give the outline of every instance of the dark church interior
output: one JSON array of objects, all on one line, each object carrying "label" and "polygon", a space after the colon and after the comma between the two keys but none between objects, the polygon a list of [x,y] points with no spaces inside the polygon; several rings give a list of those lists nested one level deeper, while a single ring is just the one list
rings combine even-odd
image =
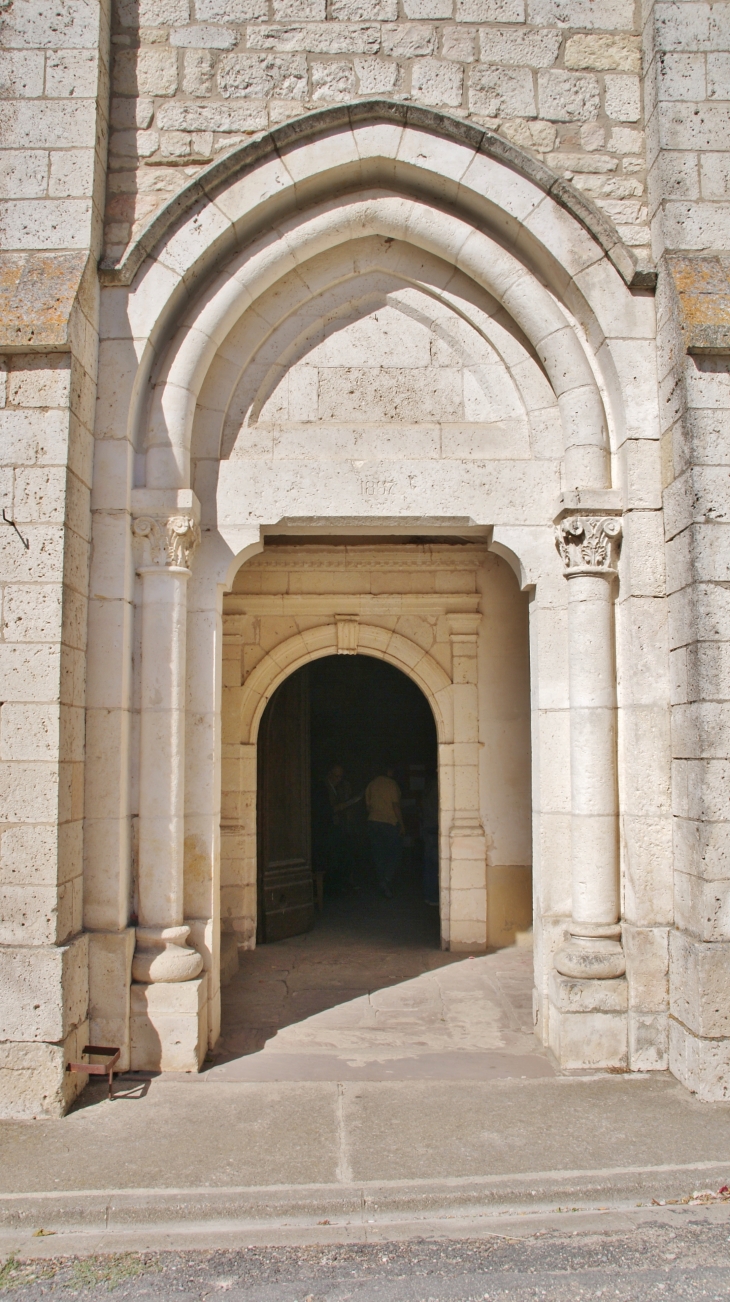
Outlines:
[{"label": "dark church interior", "polygon": [[[303,667],[284,682],[269,702],[260,733],[259,805],[260,876],[259,944],[279,940],[322,925],[332,911],[357,919],[374,904],[378,883],[368,826],[366,795],[369,782],[389,772],[400,789],[403,832],[399,866],[392,884],[394,895],[420,915],[438,946],[438,892],[430,889],[432,916],[427,918],[424,897],[424,815],[426,792],[436,790],[437,742],[433,714],[421,690],[403,673],[386,662],[367,656],[328,656]],[[336,800],[337,814],[329,814]]]}]

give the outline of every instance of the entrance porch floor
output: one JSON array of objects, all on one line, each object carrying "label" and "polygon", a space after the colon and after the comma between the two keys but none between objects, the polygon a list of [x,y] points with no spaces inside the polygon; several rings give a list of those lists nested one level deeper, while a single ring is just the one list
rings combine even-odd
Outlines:
[{"label": "entrance porch floor", "polygon": [[532,950],[516,947],[473,958],[438,949],[438,913],[423,903],[416,887],[405,885],[392,901],[366,890],[327,902],[311,933],[241,953],[239,971],[223,992],[223,1031],[212,1066],[202,1079],[222,1081],[468,1079],[552,1077],[556,1071],[532,1032]]},{"label": "entrance porch floor", "polygon": [[598,1215],[721,1188],[730,1175],[730,1103],[701,1104],[668,1074],[560,1074],[532,1035],[530,1011],[531,953],[517,947],[469,959],[437,950],[434,918],[416,912],[405,925],[406,893],[391,904],[363,897],[354,910],[346,900],[331,906],[311,934],[243,955],[243,968],[228,990],[221,1054],[200,1076],[119,1077],[114,1100],[106,1101],[104,1080],[92,1082],[65,1119],[0,1123],[0,1251],[35,1255],[166,1247],[322,1242],[417,1236],[524,1232],[507,1229],[561,1211]]}]

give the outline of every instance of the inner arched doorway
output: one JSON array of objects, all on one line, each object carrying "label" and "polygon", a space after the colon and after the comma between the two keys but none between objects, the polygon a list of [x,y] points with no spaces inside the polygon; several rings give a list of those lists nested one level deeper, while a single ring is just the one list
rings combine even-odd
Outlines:
[{"label": "inner arched doorway", "polygon": [[259,727],[257,799],[257,939],[260,944],[307,932],[332,901],[349,902],[360,918],[375,892],[387,899],[407,893],[412,910],[424,916],[408,920],[439,942],[437,918],[424,930],[425,911],[438,905],[438,834],[437,733],[432,711],[421,689],[398,668],[374,657],[330,655],[301,667],[282,682],[268,702]]}]

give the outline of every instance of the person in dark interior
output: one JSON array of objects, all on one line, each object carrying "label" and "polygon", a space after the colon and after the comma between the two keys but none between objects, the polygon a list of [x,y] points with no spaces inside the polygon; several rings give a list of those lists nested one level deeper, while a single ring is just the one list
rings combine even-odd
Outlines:
[{"label": "person in dark interior", "polygon": [[387,898],[392,898],[394,880],[401,864],[404,834],[405,830],[401,808],[401,792],[394,776],[394,767],[387,767],[381,775],[374,778],[366,788],[365,797],[368,819],[368,834],[372,859],[380,892]]},{"label": "person in dark interior", "polygon": [[426,783],[421,802],[421,831],[423,842],[423,876],[422,880],[423,896],[426,904],[439,907],[439,864],[438,841],[438,777],[433,773]]},{"label": "person in dark interior", "polygon": [[338,892],[353,884],[353,855],[347,828],[343,823],[344,812],[362,800],[362,795],[342,799],[341,785],[345,777],[344,767],[337,762],[328,771],[325,778],[314,786],[312,804],[312,837],[315,866],[320,866],[327,875],[328,884]]}]

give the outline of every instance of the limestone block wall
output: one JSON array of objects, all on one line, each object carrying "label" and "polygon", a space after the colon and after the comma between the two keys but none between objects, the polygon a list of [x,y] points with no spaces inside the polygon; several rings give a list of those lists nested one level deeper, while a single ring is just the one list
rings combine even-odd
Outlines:
[{"label": "limestone block wall", "polygon": [[435,0],[285,0],[115,0],[112,41],[114,54],[109,179],[106,213],[106,259],[112,265],[154,212],[210,161],[255,133],[316,108],[366,97],[383,97],[441,108],[491,128],[533,153],[599,203],[617,226],[622,239],[640,254],[648,249],[640,37],[633,0]]},{"label": "limestone block wall", "polygon": [[[223,730],[221,856],[221,913],[223,930],[235,931],[242,945],[254,946],[256,930],[256,749],[247,730],[259,697],[247,692],[247,681],[258,666],[295,635],[330,625],[343,615],[407,639],[415,651],[422,648],[450,677],[452,670],[449,612],[483,612],[478,642],[480,810],[486,835],[486,860],[480,870],[487,903],[486,932],[482,921],[482,944],[504,945],[531,922],[531,833],[528,640],[526,603],[507,565],[480,547],[401,546],[275,547],[243,565],[224,604]],[[452,744],[440,745],[442,823],[441,836],[442,926],[447,943],[452,902],[449,886],[450,829],[454,805],[453,766],[463,761]]]},{"label": "limestone block wall", "polygon": [[672,693],[675,930],[670,935],[670,1066],[680,1079],[707,1099],[728,1097],[730,1078],[730,863],[728,856],[727,757],[730,744],[729,716],[727,579],[730,548],[728,480],[730,420],[730,340],[726,312],[730,258],[730,154],[727,127],[730,102],[730,15],[724,3],[645,5],[644,30],[650,205],[653,251],[660,268],[657,299],[667,579]]},{"label": "limestone block wall", "polygon": [[0,641],[0,950],[0,1104],[10,1115],[58,1112],[78,1088],[80,1078],[64,1076],[64,1061],[76,1057],[88,1038],[87,943],[82,933],[82,849],[85,665],[93,399],[93,381],[78,361],[67,354],[10,357],[3,375],[0,427],[4,464],[0,473],[2,505],[18,529],[4,525],[0,533],[2,617]]},{"label": "limestone block wall", "polygon": [[82,932],[82,827],[84,807],[85,665],[96,362],[97,285],[95,271],[103,219],[108,83],[108,8],[97,0],[49,6],[40,0],[14,0],[0,15],[0,496],[8,521],[0,526],[0,929],[0,1116],[59,1115],[85,1081],[64,1071],[66,1060],[78,1057],[89,1037],[88,939]]}]

